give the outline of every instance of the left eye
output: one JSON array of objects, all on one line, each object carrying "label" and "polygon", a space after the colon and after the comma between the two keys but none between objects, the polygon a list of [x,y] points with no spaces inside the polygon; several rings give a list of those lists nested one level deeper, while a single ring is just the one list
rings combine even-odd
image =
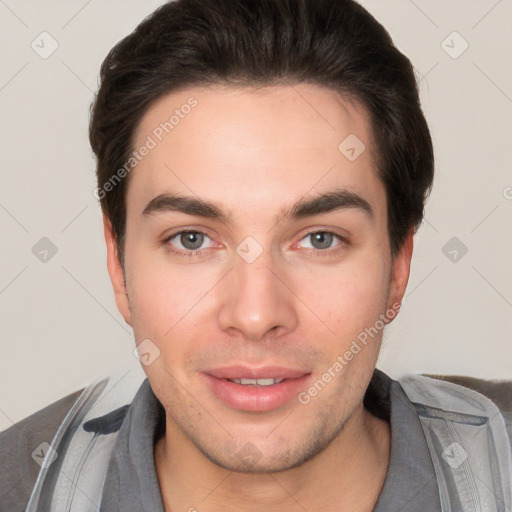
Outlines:
[{"label": "left eye", "polygon": [[307,248],[312,248],[317,250],[330,249],[334,240],[334,239],[338,239],[339,243],[335,245],[339,245],[342,241],[341,237],[331,232],[325,231],[318,231],[307,234],[302,240],[312,239],[311,240],[312,247]]},{"label": "left eye", "polygon": [[201,232],[195,231],[182,231],[168,239],[168,243],[172,243],[172,241],[176,239],[182,246],[177,249],[188,251],[193,251],[198,250],[201,248],[209,248],[207,247],[201,247],[204,242],[206,238],[211,240],[206,234]]}]

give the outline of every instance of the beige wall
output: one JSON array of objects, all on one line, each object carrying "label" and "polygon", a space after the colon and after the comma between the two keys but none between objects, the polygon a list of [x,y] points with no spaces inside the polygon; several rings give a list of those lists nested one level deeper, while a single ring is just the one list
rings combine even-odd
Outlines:
[{"label": "beige wall", "polygon": [[[99,207],[93,197],[93,161],[87,138],[88,107],[97,83],[99,65],[109,49],[161,2],[142,2],[138,0],[17,2],[0,2],[0,33],[2,64],[0,71],[1,155],[0,224],[3,232],[0,277],[1,352],[0,363],[0,430],[102,375],[125,365],[137,366],[131,332],[117,312],[107,273]],[[420,75],[422,100],[435,142],[437,162],[436,184],[426,211],[426,222],[417,235],[410,282],[403,312],[387,331],[379,367],[395,378],[409,372],[436,372],[512,379],[512,131],[511,2],[490,0],[366,0],[362,3],[387,27],[399,48],[411,58]],[[31,250],[45,236],[57,247],[57,253],[43,264]],[[44,60],[31,46],[32,41],[39,52],[50,52],[53,43],[49,36],[38,36],[45,30],[59,44],[56,51]],[[462,258],[460,247],[445,245],[455,236],[468,250]],[[469,45],[465,52],[455,58],[465,45]]]}]

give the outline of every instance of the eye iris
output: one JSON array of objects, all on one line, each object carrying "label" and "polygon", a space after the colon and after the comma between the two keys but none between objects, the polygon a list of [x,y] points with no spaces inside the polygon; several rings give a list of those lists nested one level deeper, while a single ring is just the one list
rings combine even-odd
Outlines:
[{"label": "eye iris", "polygon": [[[322,249],[329,248],[332,243],[333,236],[331,233],[325,232],[320,232],[312,234],[312,242],[313,246],[317,249]],[[320,246],[315,245],[317,241],[318,242]]]},{"label": "eye iris", "polygon": [[[195,250],[199,248],[202,244],[204,235],[200,233],[194,232],[185,232],[187,233],[182,233],[180,237],[180,241],[186,249]],[[193,246],[188,245],[189,243]]]}]

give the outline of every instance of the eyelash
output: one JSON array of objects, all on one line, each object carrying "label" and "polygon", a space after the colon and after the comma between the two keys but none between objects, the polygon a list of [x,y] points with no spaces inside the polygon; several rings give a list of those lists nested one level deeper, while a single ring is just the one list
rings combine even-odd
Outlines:
[{"label": "eyelash", "polygon": [[[191,259],[196,256],[200,256],[202,252],[210,250],[208,249],[187,250],[185,251],[175,249],[168,243],[173,239],[179,235],[186,233],[202,234],[208,237],[207,233],[199,230],[182,230],[172,234],[164,239],[162,242],[166,251],[171,254],[179,257]],[[313,230],[307,233],[299,240],[301,241],[307,237],[318,233],[329,234],[338,239],[340,243],[333,248],[321,250],[319,249],[306,249],[310,252],[312,252],[321,256],[331,256],[336,255],[349,244],[348,240],[340,235],[334,232],[326,230]]]}]

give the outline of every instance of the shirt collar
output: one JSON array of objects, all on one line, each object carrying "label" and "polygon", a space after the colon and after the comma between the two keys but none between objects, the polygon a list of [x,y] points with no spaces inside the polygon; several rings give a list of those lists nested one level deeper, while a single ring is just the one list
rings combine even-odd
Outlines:
[{"label": "shirt collar", "polygon": [[384,484],[373,512],[414,512],[437,511],[441,510],[439,492],[435,472],[421,425],[413,404],[409,401],[399,382],[393,380],[380,370],[376,369],[372,381],[377,380],[376,384],[372,389],[376,391],[376,399],[384,406],[388,404],[391,429],[391,445],[389,466]]}]

